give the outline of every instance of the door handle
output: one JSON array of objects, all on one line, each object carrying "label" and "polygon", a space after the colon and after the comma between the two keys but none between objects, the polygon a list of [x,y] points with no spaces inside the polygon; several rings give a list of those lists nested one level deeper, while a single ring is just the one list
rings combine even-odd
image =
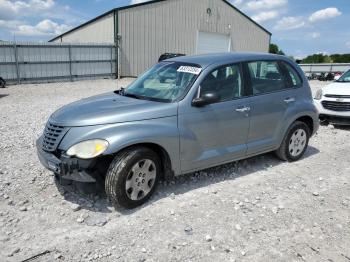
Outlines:
[{"label": "door handle", "polygon": [[291,97],[292,98],[288,98],[284,99],[284,102],[288,104],[291,103],[295,102],[295,98]]},{"label": "door handle", "polygon": [[236,112],[242,112],[240,113],[248,112],[252,109],[249,107],[241,107],[234,110],[238,111]]}]

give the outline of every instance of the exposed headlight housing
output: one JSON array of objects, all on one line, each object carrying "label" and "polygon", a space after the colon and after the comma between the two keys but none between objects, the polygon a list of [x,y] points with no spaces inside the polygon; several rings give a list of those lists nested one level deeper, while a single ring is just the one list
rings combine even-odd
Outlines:
[{"label": "exposed headlight housing", "polygon": [[108,148],[109,144],[106,140],[99,139],[95,139],[93,140],[89,140],[81,142],[73,146],[68,149],[67,154],[69,156],[75,156],[82,159],[90,159],[96,157],[100,155]]},{"label": "exposed headlight housing", "polygon": [[322,89],[319,89],[316,93],[315,97],[314,98],[314,99],[319,100],[321,100],[323,95]]}]

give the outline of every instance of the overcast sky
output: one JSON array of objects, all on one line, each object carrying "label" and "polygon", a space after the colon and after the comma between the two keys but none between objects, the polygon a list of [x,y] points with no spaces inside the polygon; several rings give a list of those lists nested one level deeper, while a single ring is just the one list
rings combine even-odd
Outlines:
[{"label": "overcast sky", "polygon": [[[272,41],[278,44],[287,54],[302,58],[308,54],[321,52],[326,53],[350,53],[350,0],[230,0],[233,4],[273,33]],[[143,1],[137,0],[0,0],[0,40],[45,41],[67,30],[116,7]]]}]

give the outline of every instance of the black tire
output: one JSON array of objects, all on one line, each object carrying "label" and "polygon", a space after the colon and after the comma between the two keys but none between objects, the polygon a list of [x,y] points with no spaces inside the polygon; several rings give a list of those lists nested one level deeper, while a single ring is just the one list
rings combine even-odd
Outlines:
[{"label": "black tire", "polygon": [[0,88],[5,88],[6,84],[5,79],[4,81],[1,77],[0,80]]},{"label": "black tire", "polygon": [[[118,208],[122,207],[130,209],[141,205],[147,201],[151,196],[155,190],[161,175],[161,164],[159,156],[152,150],[148,148],[144,147],[135,147],[123,151],[116,155],[109,168],[107,172],[105,183],[105,187],[106,193],[111,202]],[[140,162],[143,160],[152,160],[156,168],[155,172],[156,176],[153,182],[153,186],[150,192],[143,196],[143,198],[139,200],[133,200],[128,196],[126,188],[126,183],[133,167]],[[134,177],[134,174],[130,176]]]},{"label": "black tire", "polygon": [[[304,154],[307,149],[310,137],[311,132],[309,128],[304,122],[296,121],[291,125],[286,133],[286,134],[279,149],[277,151],[276,149],[276,154],[280,159],[284,161],[293,162],[299,160]],[[305,145],[302,151],[297,154],[299,155],[293,156],[291,153],[289,149],[289,145],[291,141],[291,139],[293,135],[298,129],[301,129],[305,131],[306,137]]]}]

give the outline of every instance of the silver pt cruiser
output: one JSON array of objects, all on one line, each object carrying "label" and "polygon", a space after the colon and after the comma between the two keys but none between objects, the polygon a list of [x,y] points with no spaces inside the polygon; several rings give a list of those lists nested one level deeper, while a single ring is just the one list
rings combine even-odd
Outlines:
[{"label": "silver pt cruiser", "polygon": [[50,116],[42,136],[37,141],[38,156],[42,164],[62,179],[84,182],[94,182],[99,179],[105,179],[105,189],[109,198],[116,206],[132,208],[142,204],[152,195],[159,179],[180,175],[268,152],[275,151],[278,157],[286,161],[296,161],[302,157],[307,148],[309,139],[319,128],[318,113],[313,102],[311,91],[308,82],[300,68],[294,62],[283,56],[247,53],[225,53],[174,58],[158,63],[131,84],[127,88],[81,100],[63,107]]}]

